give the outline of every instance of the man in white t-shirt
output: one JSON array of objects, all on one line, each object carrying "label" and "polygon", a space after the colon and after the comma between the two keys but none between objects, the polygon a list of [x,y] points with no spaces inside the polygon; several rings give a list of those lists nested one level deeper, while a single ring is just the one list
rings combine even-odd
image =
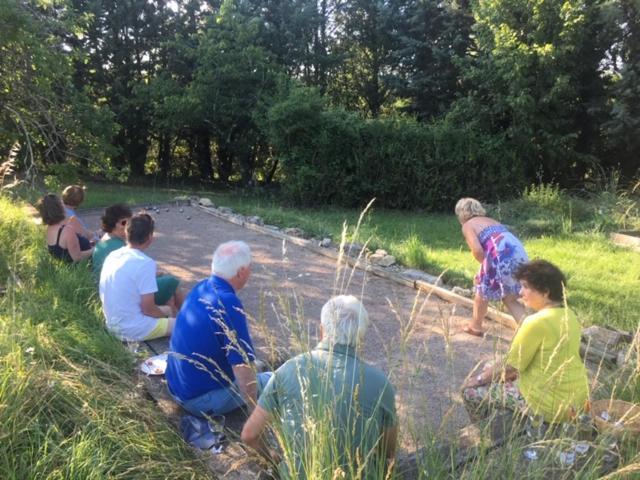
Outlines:
[{"label": "man in white t-shirt", "polygon": [[140,341],[171,335],[175,321],[172,306],[179,308],[185,296],[178,285],[177,279],[170,287],[174,290],[166,293],[170,298],[167,305],[158,306],[153,295],[159,290],[156,278],[157,269],[155,261],[143,252],[153,241],[154,222],[150,215],[143,213],[132,216],[126,225],[127,245],[110,253],[105,260],[100,276],[99,291],[108,330],[124,341]]}]

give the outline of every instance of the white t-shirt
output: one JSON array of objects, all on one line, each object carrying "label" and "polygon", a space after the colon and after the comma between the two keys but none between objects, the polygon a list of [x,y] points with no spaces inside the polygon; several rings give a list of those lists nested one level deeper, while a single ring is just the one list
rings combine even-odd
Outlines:
[{"label": "white t-shirt", "polygon": [[118,337],[124,340],[142,340],[156,327],[158,319],[143,314],[141,307],[141,296],[146,294],[155,293],[158,289],[156,279],[156,265],[155,261],[139,250],[126,246],[110,253],[106,258],[100,276],[99,291],[108,329]]}]

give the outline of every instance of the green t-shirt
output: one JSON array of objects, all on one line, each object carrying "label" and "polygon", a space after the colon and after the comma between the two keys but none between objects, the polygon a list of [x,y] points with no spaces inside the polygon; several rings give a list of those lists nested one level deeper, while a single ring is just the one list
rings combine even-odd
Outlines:
[{"label": "green t-shirt", "polygon": [[382,371],[359,360],[353,349],[342,345],[330,346],[321,343],[311,352],[299,355],[288,361],[276,371],[261,394],[257,404],[272,414],[287,466],[297,471],[289,471],[281,465],[281,478],[332,478],[337,468],[342,468],[348,478],[364,478],[380,467],[383,456],[372,450],[382,448],[380,441],[385,430],[397,424],[394,389]]},{"label": "green t-shirt", "polygon": [[525,319],[514,337],[507,359],[507,363],[519,370],[519,385],[521,393],[534,414],[542,415],[547,422],[561,422],[569,419],[572,411],[581,411],[588,397],[588,380],[586,370],[579,354],[581,327],[572,311],[565,308],[546,308]]},{"label": "green t-shirt", "polygon": [[92,269],[94,278],[96,282],[99,282],[101,271],[106,257],[112,252],[126,245],[125,241],[119,238],[111,237],[112,238],[98,242],[95,246],[92,256]]}]

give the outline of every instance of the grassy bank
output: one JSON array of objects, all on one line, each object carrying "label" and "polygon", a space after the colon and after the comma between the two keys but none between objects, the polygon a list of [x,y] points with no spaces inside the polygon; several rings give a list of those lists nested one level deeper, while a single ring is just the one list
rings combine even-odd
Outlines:
[{"label": "grassy bank", "polygon": [[[627,329],[637,329],[640,302],[637,287],[640,277],[640,254],[614,246],[608,240],[609,232],[619,229],[640,229],[640,215],[637,202],[632,196],[603,192],[582,198],[571,197],[553,187],[542,186],[529,189],[518,199],[490,206],[491,214],[512,227],[525,243],[528,252],[532,258],[545,258],[557,264],[568,275],[571,306],[577,310],[583,323],[615,326]],[[469,252],[460,232],[460,227],[454,215],[376,209],[374,205],[361,227],[360,242],[369,239],[372,248],[384,248],[406,266],[419,268],[436,275],[442,273],[446,283],[470,288],[478,266]],[[275,199],[261,195],[250,195],[240,192],[200,192],[102,184],[89,184],[85,206],[90,207],[104,206],[120,201],[136,204],[143,204],[167,201],[179,194],[195,194],[208,197],[218,206],[228,206],[241,213],[262,216],[266,223],[282,226],[297,226],[318,237],[329,236],[338,241],[344,221],[355,226],[360,210],[331,208],[315,209],[285,207]]]},{"label": "grassy bank", "polygon": [[20,207],[0,196],[0,241],[3,247],[0,253],[0,285],[8,289],[0,300],[0,479],[28,479],[174,478],[183,479],[206,478],[206,467],[193,457],[177,434],[155,410],[156,406],[145,398],[133,375],[133,359],[123,346],[104,329],[95,288],[85,265],[69,266],[58,264],[46,253],[42,231],[33,224]]}]

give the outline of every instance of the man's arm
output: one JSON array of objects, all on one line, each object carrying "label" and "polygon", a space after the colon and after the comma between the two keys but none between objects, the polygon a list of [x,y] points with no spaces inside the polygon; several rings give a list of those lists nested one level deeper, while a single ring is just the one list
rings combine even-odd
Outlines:
[{"label": "man's arm", "polygon": [[141,309],[144,314],[151,317],[156,318],[162,318],[171,316],[170,309],[164,309],[156,305],[155,302],[154,293],[150,293],[141,295]]},{"label": "man's arm", "polygon": [[256,407],[245,424],[241,433],[241,438],[242,442],[267,459],[277,462],[277,458],[274,458],[274,454],[266,445],[263,439],[263,434],[269,422],[270,415],[266,410],[259,406]]},{"label": "man's arm", "polygon": [[245,402],[251,411],[256,406],[257,398],[257,378],[255,369],[251,363],[250,365],[244,364],[239,364],[237,365],[233,365],[232,368],[236,381],[236,383]]}]

